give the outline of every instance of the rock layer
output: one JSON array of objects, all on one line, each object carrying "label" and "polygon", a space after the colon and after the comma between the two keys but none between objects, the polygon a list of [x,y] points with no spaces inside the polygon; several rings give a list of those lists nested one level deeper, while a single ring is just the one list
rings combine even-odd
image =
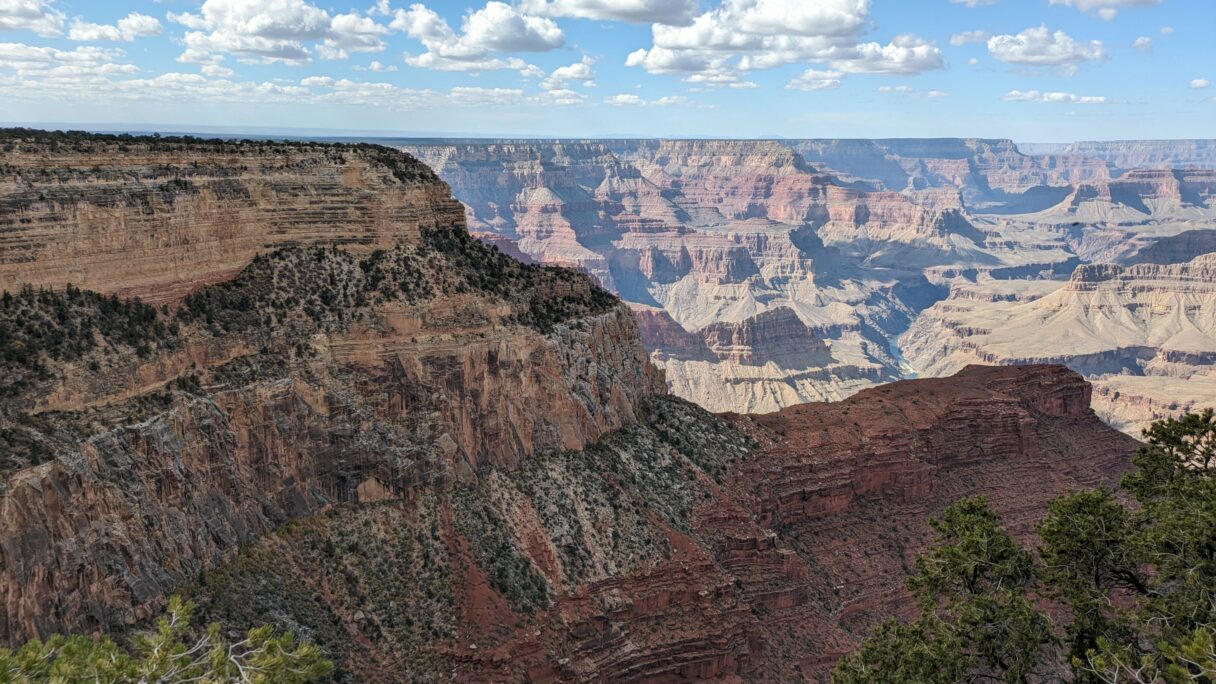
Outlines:
[{"label": "rock layer", "polygon": [[[182,591],[234,629],[268,621],[320,644],[348,681],[386,682],[442,679],[562,681],[785,680],[820,677],[866,626],[910,608],[900,572],[929,536],[926,517],[962,495],[987,494],[1020,534],[1054,494],[1118,478],[1135,443],[1096,420],[1087,382],[1063,367],[967,368],[952,378],[906,382],[864,391],[843,402],[795,407],[766,417],[718,416],[664,394],[663,378],[648,362],[633,318],[623,304],[569,270],[521,265],[471,239],[459,221],[434,227],[417,199],[442,195],[443,187],[385,190],[386,200],[418,208],[418,223],[391,224],[386,249],[286,246],[255,257],[232,279],[179,293],[196,268],[156,276],[176,306],[160,310],[73,291],[25,293],[0,299],[6,362],[31,381],[0,386],[0,447],[5,484],[0,501],[0,635],[8,644],[55,630],[121,630],[153,615],[170,592]],[[798,312],[775,307],[693,338],[688,348],[743,368],[795,353],[823,353]],[[125,317],[134,328],[94,327],[95,344],[49,346],[24,354],[44,326],[22,327],[35,313],[69,326],[90,308]],[[685,345],[669,316],[646,321],[649,334]],[[199,143],[192,153],[204,165],[215,147]],[[110,144],[110,139],[79,138],[75,145]]]},{"label": "rock layer", "polygon": [[334,244],[368,250],[393,246],[421,227],[458,225],[462,209],[430,169],[414,160],[375,147],[126,139],[49,139],[20,131],[3,136],[4,162],[0,166],[0,289],[14,290],[21,285],[61,287],[69,283],[92,290],[159,301],[175,301],[199,285],[231,278],[258,252],[286,244]]},{"label": "rock layer", "polygon": [[[497,472],[479,481],[475,515],[465,494],[420,492],[409,502],[335,511],[322,522],[272,535],[197,590],[212,613],[241,624],[269,614],[320,637],[340,655],[347,675],[360,681],[426,680],[439,671],[472,680],[685,681],[695,679],[762,681],[815,680],[867,629],[886,617],[908,613],[913,606],[902,579],[915,554],[931,538],[927,518],[960,496],[986,494],[1017,535],[1025,539],[1049,499],[1072,488],[1113,482],[1136,443],[1101,424],[1089,408],[1090,387],[1076,374],[1059,367],[1020,368],[970,368],[952,378],[897,383],[867,390],[842,403],[805,405],[762,417],[720,419],[671,399],[654,402],[641,424],[616,434],[586,452],[538,459],[513,472]],[[458,577],[449,599],[431,599],[397,589],[362,558],[408,554],[397,535],[436,548],[440,572]],[[341,545],[335,529],[364,529],[357,561],[327,555],[325,538]],[[433,612],[416,612],[408,626],[398,617],[401,605],[417,606],[436,600]],[[430,575],[419,565],[406,565],[423,578]],[[345,616],[335,625],[324,620],[330,614]],[[495,539],[495,553],[478,552]]]}]

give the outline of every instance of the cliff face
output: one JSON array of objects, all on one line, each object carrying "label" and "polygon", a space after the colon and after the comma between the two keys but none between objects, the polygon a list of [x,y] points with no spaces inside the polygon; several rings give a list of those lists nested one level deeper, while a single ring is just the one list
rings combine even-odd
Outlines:
[{"label": "cliff face", "polygon": [[[1059,367],[970,368],[953,378],[898,383],[866,391],[837,404],[811,404],[756,418],[717,418],[674,399],[650,402],[643,420],[583,452],[539,457],[517,469],[481,475],[474,490],[419,489],[407,500],[337,510],[266,537],[194,589],[210,613],[240,625],[270,616],[314,636],[340,657],[347,677],[357,681],[427,680],[439,672],[470,680],[686,681],[692,679],[783,681],[817,678],[870,626],[913,607],[902,580],[910,561],[931,536],[926,519],[960,496],[984,493],[1023,538],[1048,500],[1069,489],[1117,479],[1135,442],[1102,425],[1088,408],[1090,388],[1079,376]],[[404,570],[413,581],[396,580]]]},{"label": "cliff face", "polygon": [[1107,162],[1089,155],[1060,151],[1034,156],[1024,154],[1011,140],[959,139],[889,139],[885,140],[800,140],[787,143],[810,162],[896,192],[929,188],[956,188],[970,206],[976,208],[1002,203],[1040,187],[1061,185],[1111,178]]},{"label": "cliff face", "polygon": [[949,373],[971,362],[1010,364],[1034,362],[1065,363],[1090,377],[1099,388],[1099,410],[1120,427],[1133,431],[1182,410],[1209,405],[1216,400],[1210,389],[1216,360],[1216,254],[1209,254],[1169,265],[1143,263],[1130,266],[1095,264],[1079,266],[1067,283],[1026,297],[990,301],[954,296],[923,312],[902,340],[906,356],[915,367],[929,373]]},{"label": "cliff face", "polygon": [[[629,302],[643,320],[643,340],[674,393],[714,411],[767,412],[809,401],[837,400],[879,382],[920,374],[950,373],[970,362],[1003,363],[1003,351],[988,344],[947,364],[935,321],[970,336],[994,325],[937,316],[958,306],[983,319],[1061,288],[1078,266],[1147,263],[1182,264],[1208,252],[1216,189],[1211,170],[1183,167],[1206,146],[1184,140],[1171,152],[1167,144],[1143,144],[1144,154],[1164,161],[1126,170],[1095,151],[1033,147],[1030,155],[1008,140],[963,139],[758,141],[692,140],[517,141],[512,142],[428,141],[407,148],[430,162],[453,187],[483,239],[540,261],[577,267]],[[1069,362],[1089,376],[1136,377],[1147,350],[1166,338],[1090,358],[1077,353],[1069,335],[1085,340],[1094,334],[1083,316],[1068,308],[1034,352],[1007,358]],[[1102,392],[1103,414],[1127,430],[1144,421],[1127,418],[1149,404],[1158,418],[1171,406],[1202,406],[1210,397],[1201,385],[1182,385],[1177,403],[1121,391]],[[762,351],[735,339],[747,330],[769,329],[781,339]],[[1168,376],[1206,377],[1207,362],[1192,363],[1174,355]],[[1111,292],[1111,312],[1140,304]],[[1018,320],[1033,330],[1043,322]],[[1209,334],[1203,324],[1192,336]]]},{"label": "cliff face", "polygon": [[1037,146],[1051,148],[1042,151],[1070,155],[1081,155],[1102,160],[1119,169],[1154,168],[1199,168],[1216,169],[1216,140],[1145,140],[1080,142],[1057,146]]},{"label": "cliff face", "polygon": [[[960,496],[985,493],[1021,532],[1053,494],[1118,477],[1135,443],[1100,423],[1089,407],[1090,385],[1061,367],[969,368],[950,379],[908,382],[865,391],[844,402],[805,406],[762,417],[719,416],[665,395],[662,376],[647,360],[634,318],[621,302],[572,271],[518,263],[470,238],[437,180],[421,173],[379,189],[378,200],[417,220],[387,224],[371,242],[321,246],[291,237],[252,258],[227,280],[209,283],[211,268],[182,257],[183,271],[165,270],[147,294],[163,308],[71,288],[53,291],[28,288],[0,297],[0,602],[0,638],[9,643],[59,630],[119,630],[154,615],[170,592],[183,592],[233,629],[267,621],[320,643],[347,681],[506,680],[677,681],[691,679],[787,680],[820,676],[864,628],[910,607],[900,572],[929,537],[926,518]],[[838,353],[840,344],[822,344],[796,310],[776,308],[690,333],[665,314],[643,317],[643,329],[695,362],[749,369],[778,367],[777,360]],[[146,153],[187,154],[203,167],[245,145],[139,140]],[[404,167],[414,161],[385,151],[319,146],[320,158],[340,167],[339,152]],[[106,273],[82,246],[75,254],[85,273]],[[125,200],[111,207],[118,223],[97,230],[122,236]],[[71,154],[117,140],[80,136]],[[52,139],[23,141],[54,159]],[[63,211],[88,215],[98,197]],[[297,148],[265,145],[272,159]],[[51,273],[28,260],[24,272]]]},{"label": "cliff face", "polygon": [[[180,247],[132,288],[121,277],[109,248],[69,240],[77,231],[46,236],[67,251],[50,253],[45,267],[35,250],[8,274],[32,273],[38,286],[66,277],[56,269],[67,258],[93,283],[114,292],[142,291],[153,301],[181,301],[175,310],[125,305],[87,292],[26,290],[0,303],[5,370],[0,396],[4,487],[0,510],[0,590],[7,641],[60,630],[126,625],[157,610],[166,595],[277,525],[339,503],[397,497],[416,484],[468,482],[480,468],[511,467],[539,452],[581,448],[636,420],[641,402],[663,390],[662,376],[649,365],[629,309],[579,275],[513,261],[470,239],[444,185],[409,158],[387,150],[317,147],[305,158],[313,178],[341,178],[357,159],[359,173],[378,179],[376,193],[340,192],[310,216],[330,227],[315,231],[291,199],[281,212],[263,195],[259,212],[301,224],[222,252],[224,261],[250,250],[234,279],[199,287],[183,300],[182,284],[213,280],[218,262]],[[171,196],[148,218],[143,193],[114,189],[55,204],[63,216],[90,216],[90,230],[123,243],[131,214],[140,215],[134,240],[153,239],[167,223],[182,231],[180,245],[199,247],[219,225],[234,225],[221,211],[212,222],[195,223],[190,190],[180,202]],[[134,144],[142,152],[212,168],[260,146],[274,167],[298,154],[296,146],[144,141]],[[110,150],[112,139],[75,139],[69,159]],[[341,219],[362,203],[392,211],[369,225],[357,211],[350,227]],[[285,246],[325,239],[329,247],[285,247],[250,259],[253,249],[277,238]],[[53,141],[22,141],[28,154],[58,159]],[[356,240],[359,251],[339,249],[330,235]],[[414,176],[398,177],[393,168],[418,168]]]},{"label": "cliff face", "polygon": [[422,227],[457,225],[462,209],[429,169],[416,161],[369,146],[278,145],[267,143],[174,142],[139,140],[46,140],[10,133],[0,141],[5,156],[0,173],[0,289],[14,290],[22,284],[60,287],[70,283],[83,288],[158,301],[174,301],[201,284],[230,279],[258,252],[284,244],[336,244],[365,250],[390,247]]},{"label": "cliff face", "polygon": [[[656,335],[645,334],[655,362],[665,368],[674,392],[713,410],[766,411],[807,401],[839,398],[898,373],[895,360],[886,351],[886,337],[914,315],[918,299],[932,297],[933,288],[917,270],[944,264],[998,261],[986,249],[987,235],[969,222],[955,197],[929,191],[916,197],[868,190],[813,168],[791,147],[772,141],[681,141],[617,140],[598,142],[437,142],[407,146],[406,150],[433,165],[466,205],[470,224],[497,243],[508,241],[533,259],[579,268],[638,308],[664,310],[667,320],[645,313]],[[783,328],[805,338],[777,344],[768,352],[745,361],[746,354],[713,352],[694,339],[717,340],[729,329],[759,329],[770,316],[789,314]]]}]

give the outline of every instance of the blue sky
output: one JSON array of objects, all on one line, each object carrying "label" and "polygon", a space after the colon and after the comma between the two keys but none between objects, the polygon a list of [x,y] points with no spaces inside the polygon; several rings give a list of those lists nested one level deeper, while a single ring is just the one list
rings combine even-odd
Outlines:
[{"label": "blue sky", "polygon": [[0,122],[301,129],[494,135],[561,136],[880,137],[979,136],[1048,142],[1094,139],[1216,137],[1216,0],[515,0],[508,2],[445,0],[0,0]]}]

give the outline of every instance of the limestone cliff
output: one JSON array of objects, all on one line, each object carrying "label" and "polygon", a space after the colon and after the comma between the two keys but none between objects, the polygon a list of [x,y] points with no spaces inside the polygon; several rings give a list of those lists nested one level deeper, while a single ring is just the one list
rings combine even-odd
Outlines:
[{"label": "limestone cliff", "polygon": [[430,169],[414,160],[370,145],[333,145],[125,138],[76,138],[10,129],[0,136],[0,289],[14,290],[23,284],[62,287],[68,283],[100,292],[142,297],[147,301],[174,301],[201,284],[230,279],[259,251],[287,244],[333,244],[366,251],[392,247],[424,227],[457,226],[462,209]]},{"label": "limestone cliff", "polygon": [[974,297],[953,296],[920,314],[903,340],[904,353],[915,367],[931,374],[950,373],[970,363],[1014,364],[1040,362],[1065,363],[1090,377],[1099,387],[1100,410],[1117,425],[1135,433],[1150,422],[1189,409],[1197,409],[1216,402],[1212,389],[1216,362],[1216,254],[1206,254],[1183,263],[1130,265],[1091,264],[1078,267],[1066,284],[1045,283],[1042,291],[1027,296],[986,302]]},{"label": "limestone cliff", "polygon": [[[718,416],[665,394],[663,376],[650,364],[630,309],[582,275],[560,268],[522,264],[471,238],[443,185],[422,172],[382,183],[373,199],[406,217],[349,246],[299,231],[252,251],[243,265],[181,258],[138,284],[156,306],[76,287],[21,287],[0,297],[0,638],[9,643],[58,630],[121,630],[153,615],[170,592],[183,592],[233,628],[270,621],[317,643],[336,661],[343,681],[675,681],[693,679],[776,681],[819,678],[865,627],[909,607],[900,572],[929,536],[926,517],[962,495],[986,494],[1021,533],[1053,494],[1117,478],[1135,442],[1101,424],[1089,407],[1090,385],[1062,367],[967,368],[953,378],[908,382],[867,390],[843,402],[802,406],[764,417]],[[737,368],[775,367],[777,358],[841,353],[795,310],[771,306],[692,337],[669,316],[646,321],[648,333]],[[178,154],[206,167],[251,144],[22,134],[27,155],[87,154],[89,146],[134,145],[145,154]],[[358,157],[410,168],[412,157],[370,148],[310,146],[316,178]],[[81,242],[72,256],[105,292],[129,292],[105,244]],[[98,203],[111,207],[95,234],[124,237],[130,199],[121,194],[80,197],[63,215],[92,215]],[[168,201],[143,232],[154,237],[191,203]],[[32,251],[19,272],[55,276]],[[272,160],[299,148],[264,143]],[[73,245],[47,224],[42,239]]]},{"label": "limestone cliff", "polygon": [[[88,217],[88,241],[74,226],[40,224],[41,241],[5,272],[9,278],[29,277],[40,287],[82,274],[85,282],[112,292],[144,291],[151,301],[179,301],[177,308],[153,309],[84,291],[23,289],[0,300],[0,339],[5,367],[0,387],[0,430],[5,482],[0,509],[0,631],[7,641],[57,630],[117,627],[147,616],[173,591],[279,524],[339,503],[397,497],[419,483],[468,482],[481,468],[511,466],[538,452],[581,448],[636,420],[642,400],[662,391],[662,377],[649,364],[628,309],[581,276],[559,269],[522,265],[471,239],[445,186],[411,158],[383,149],[180,141],[40,138],[22,137],[22,153],[60,169],[124,145],[137,151],[120,168],[95,172],[127,183],[130,159],[157,158],[204,169],[270,166],[264,178],[249,170],[245,182],[264,191],[284,168],[300,168],[284,198],[261,193],[254,211],[239,202],[211,208],[213,221],[198,221],[198,195],[186,186],[170,186],[149,206],[146,186],[64,192],[48,204],[59,216]],[[121,253],[110,247],[143,241],[159,263],[125,281]],[[247,231],[248,241],[222,240],[211,251],[201,248],[220,226]],[[235,277],[184,293],[185,284],[206,283],[235,268]],[[341,186],[343,176],[374,184],[375,192]],[[87,186],[86,169],[65,176]],[[337,248],[344,239],[355,240],[358,252]],[[0,220],[26,225],[7,211]],[[278,247],[254,257],[257,246]]]},{"label": "limestone cliff", "polygon": [[421,488],[407,499],[360,507],[344,506],[266,537],[192,590],[210,612],[240,626],[268,616],[313,636],[340,659],[345,678],[369,682],[440,679],[527,681],[815,681],[875,623],[913,608],[902,581],[910,562],[931,536],[926,519],[962,495],[985,494],[1023,539],[1046,502],[1063,491],[1117,479],[1135,442],[1102,425],[1089,408],[1090,388],[1078,375],[1058,367],[968,369],[953,378],[889,384],[835,404],[811,404],[756,418],[718,418],[674,399],[652,400],[640,424],[618,432],[587,451],[538,457],[514,471],[496,470],[481,476],[472,490]]}]

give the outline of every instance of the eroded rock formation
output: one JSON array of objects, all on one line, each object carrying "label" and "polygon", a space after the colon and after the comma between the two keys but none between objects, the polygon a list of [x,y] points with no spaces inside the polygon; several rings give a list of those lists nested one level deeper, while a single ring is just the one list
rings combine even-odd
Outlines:
[{"label": "eroded rock formation", "polygon": [[[663,378],[648,361],[630,310],[585,277],[563,269],[521,264],[470,238],[440,183],[421,173],[384,184],[377,197],[418,220],[386,223],[369,241],[348,246],[284,237],[220,282],[211,282],[212,262],[187,264],[139,284],[162,308],[72,288],[20,291],[0,298],[4,383],[0,388],[0,601],[0,635],[8,644],[55,630],[121,630],[153,615],[170,592],[183,592],[234,628],[267,621],[321,644],[348,681],[389,682],[439,679],[667,681],[701,678],[768,681],[819,677],[875,621],[909,608],[900,571],[928,538],[927,517],[962,495],[987,494],[1020,534],[1053,494],[1117,478],[1135,443],[1096,420],[1087,382],[1063,367],[967,368],[953,378],[900,383],[862,392],[843,402],[803,406],[764,417],[718,416],[665,394]],[[657,314],[642,327],[678,347],[747,368],[790,354],[824,354],[799,312],[776,307],[690,339]],[[384,151],[317,147],[319,158],[341,167],[358,152],[372,177],[412,159]],[[243,144],[138,140],[141,150],[228,157]],[[71,254],[111,292],[127,292],[121,279],[93,265],[83,242]],[[135,197],[120,196],[99,232],[118,236]],[[53,139],[32,136],[21,143],[54,158]],[[116,140],[77,136],[72,154]],[[34,259],[21,272],[47,274]],[[92,199],[70,209],[87,215]]]},{"label": "eroded rock formation", "polygon": [[[1194,142],[1127,144],[1128,154],[1116,159],[1084,145],[1066,149],[1031,146],[1032,155],[1007,140],[893,140],[481,142],[430,141],[407,148],[431,162],[468,206],[469,220],[496,244],[509,244],[541,261],[577,266],[630,303],[643,321],[643,339],[674,393],[716,411],[763,412],[810,401],[835,400],[882,381],[960,368],[925,350],[940,333],[931,330],[957,299],[969,310],[1001,312],[998,302],[1024,302],[1063,288],[1079,265],[1183,263],[1212,251],[1213,172],[1199,163],[1210,146]],[[1123,388],[1102,392],[1103,415],[1130,431],[1166,412],[1205,405],[1212,398],[1202,383],[1168,386],[1174,402],[1145,395],[1152,388],[1130,367],[1109,373]],[[725,331],[759,329],[781,312],[793,312],[805,333],[787,318],[782,341],[764,354],[717,353],[704,343],[734,334]],[[1061,335],[1048,335],[1026,359],[1057,359],[1095,377]],[[1174,354],[1170,376],[1206,377],[1200,357]],[[1109,306],[1125,310],[1140,304],[1112,291]],[[911,340],[910,328],[919,340],[916,353],[901,353],[897,339]],[[1075,333],[1085,337],[1084,320],[1066,316]],[[994,348],[971,359],[997,361],[1001,351]],[[962,330],[985,328],[960,322]]]},{"label": "eroded rock formation", "polygon": [[1216,254],[1207,254],[1179,264],[1140,264],[1124,267],[1107,264],[1080,265],[1067,283],[1054,289],[1003,299],[953,296],[922,313],[903,339],[903,348],[912,365],[931,374],[948,373],[972,362],[1007,364],[1042,362],[1064,363],[1086,374],[1098,386],[1099,410],[1115,424],[1135,432],[1153,420],[1216,403],[1216,394],[1211,393],[1216,365]]}]

